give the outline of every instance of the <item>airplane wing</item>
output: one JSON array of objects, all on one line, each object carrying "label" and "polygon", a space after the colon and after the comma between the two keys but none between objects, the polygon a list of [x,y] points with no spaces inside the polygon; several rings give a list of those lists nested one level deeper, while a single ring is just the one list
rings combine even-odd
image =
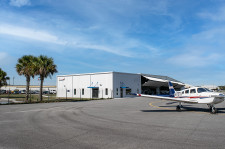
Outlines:
[{"label": "airplane wing", "polygon": [[151,98],[156,99],[167,100],[179,102],[192,103],[197,103],[199,102],[195,99],[190,98],[186,97],[166,97],[162,96],[150,95],[140,94],[136,94],[137,96]]}]

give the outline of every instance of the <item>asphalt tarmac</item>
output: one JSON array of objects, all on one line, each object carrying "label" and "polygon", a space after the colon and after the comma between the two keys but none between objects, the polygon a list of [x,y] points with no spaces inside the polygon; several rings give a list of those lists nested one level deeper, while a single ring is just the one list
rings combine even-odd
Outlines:
[{"label": "asphalt tarmac", "polygon": [[225,149],[225,102],[217,105],[218,110],[218,114],[209,114],[207,105],[188,104],[184,104],[183,111],[179,112],[175,110],[177,103],[169,101],[164,101],[153,99],[139,97],[135,98],[117,99],[80,102],[48,103],[36,104],[1,105],[0,108],[0,148],[4,149],[75,149],[139,149],[143,148],[160,149],[170,148],[188,149],[192,148],[204,149],[208,148]]}]

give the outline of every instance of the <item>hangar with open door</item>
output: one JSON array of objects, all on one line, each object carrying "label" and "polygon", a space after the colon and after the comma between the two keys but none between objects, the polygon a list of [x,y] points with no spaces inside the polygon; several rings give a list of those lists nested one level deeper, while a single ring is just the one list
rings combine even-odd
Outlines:
[{"label": "hangar with open door", "polygon": [[173,85],[175,90],[178,91],[184,88],[185,84],[181,82],[170,77],[165,76],[153,75],[145,74],[141,74],[142,93],[142,94],[157,95],[167,95],[169,94],[168,81],[172,82]]}]

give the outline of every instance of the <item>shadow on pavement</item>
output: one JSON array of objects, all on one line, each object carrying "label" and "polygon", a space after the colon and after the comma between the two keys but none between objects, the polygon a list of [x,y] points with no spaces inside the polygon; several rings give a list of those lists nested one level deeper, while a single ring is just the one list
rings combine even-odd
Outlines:
[{"label": "shadow on pavement", "polygon": [[[171,108],[171,110],[164,109],[154,110],[140,110],[143,112],[191,112],[189,111],[196,112],[205,112],[209,113],[210,112],[208,108],[204,108],[192,107],[185,106],[184,108],[183,106],[181,111],[176,111],[176,107],[174,107],[174,109]],[[220,113],[225,113],[225,108],[217,108],[218,112],[217,110],[218,115]],[[162,107],[171,107],[173,106],[159,106]]]},{"label": "shadow on pavement", "polygon": [[175,110],[165,110],[167,109],[163,110],[159,109],[160,110],[140,110],[143,112],[179,112]]},{"label": "shadow on pavement", "polygon": [[168,102],[170,103],[165,103],[168,105],[173,104],[178,102]]},{"label": "shadow on pavement", "polygon": [[[157,106],[160,107],[167,107],[176,108],[177,105],[174,105],[170,106]],[[192,107],[192,105],[185,105],[185,107]],[[184,107],[183,106],[183,108],[184,108]]]}]

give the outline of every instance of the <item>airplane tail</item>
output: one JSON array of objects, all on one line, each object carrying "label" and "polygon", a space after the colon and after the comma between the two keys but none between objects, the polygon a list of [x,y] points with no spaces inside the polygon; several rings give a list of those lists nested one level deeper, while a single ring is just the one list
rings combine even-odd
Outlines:
[{"label": "airplane tail", "polygon": [[172,83],[170,81],[168,82],[169,88],[169,96],[171,97],[175,97],[175,90]]}]

